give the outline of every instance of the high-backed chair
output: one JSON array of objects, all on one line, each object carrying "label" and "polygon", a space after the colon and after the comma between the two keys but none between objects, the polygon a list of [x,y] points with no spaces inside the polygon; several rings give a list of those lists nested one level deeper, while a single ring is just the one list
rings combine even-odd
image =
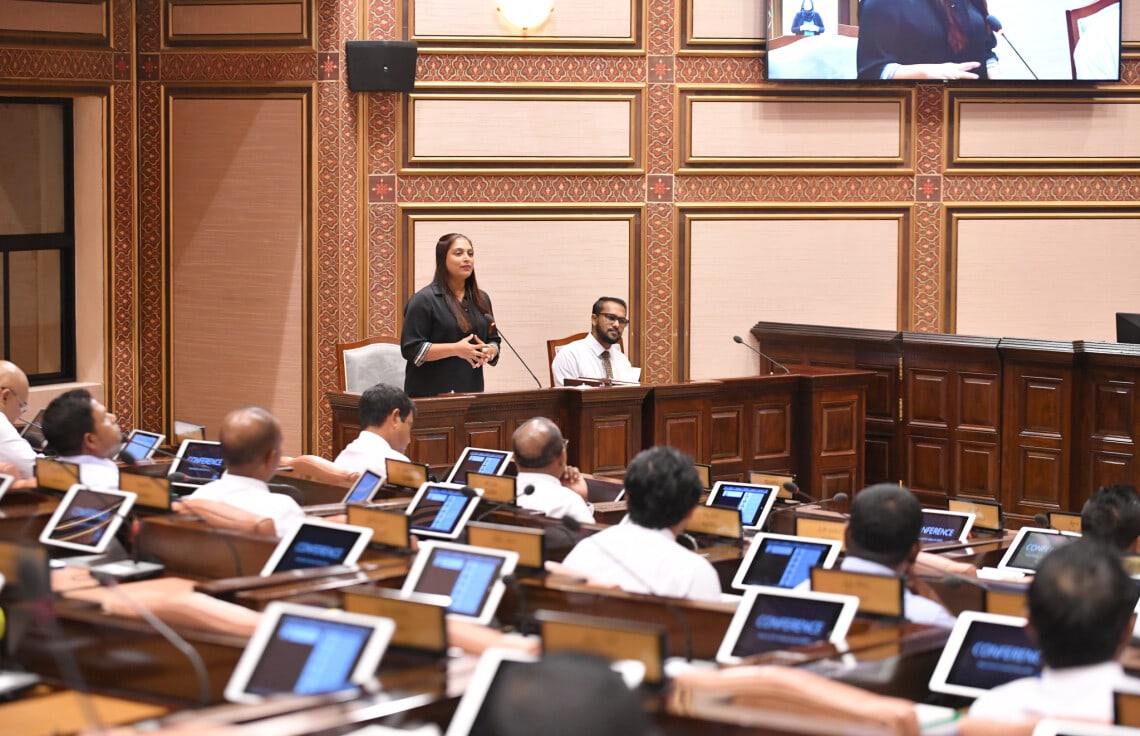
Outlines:
[{"label": "high-backed chair", "polygon": [[1068,33],[1069,50],[1072,76],[1074,80],[1079,78],[1078,74],[1076,53],[1078,42],[1080,38],[1085,19],[1113,5],[1119,4],[1122,0],[1098,0],[1085,6],[1066,10],[1066,25]]},{"label": "high-backed chair", "polygon": [[361,393],[372,385],[383,383],[402,388],[404,384],[406,361],[401,354],[399,339],[391,336],[374,336],[357,342],[337,344],[338,380],[341,390],[351,393]]},{"label": "high-backed chair", "polygon": [[[547,340],[548,359],[547,361],[551,387],[555,385],[552,365],[553,361],[559,350],[566,345],[585,338],[588,333],[578,333],[562,338]],[[624,340],[620,338],[618,344],[624,353]]]}]

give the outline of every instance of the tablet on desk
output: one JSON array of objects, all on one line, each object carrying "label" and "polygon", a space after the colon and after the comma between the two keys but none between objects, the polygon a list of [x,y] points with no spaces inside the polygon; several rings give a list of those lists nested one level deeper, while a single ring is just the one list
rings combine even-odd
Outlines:
[{"label": "tablet on desk", "polygon": [[811,567],[831,568],[839,554],[842,545],[839,541],[808,537],[801,537],[767,533],[760,533],[755,536],[743,559],[732,582],[734,588],[746,590],[755,586],[772,586],[782,588],[794,588],[810,578]]},{"label": "tablet on desk", "polygon": [[490,623],[505,589],[503,577],[515,571],[519,556],[518,552],[436,541],[420,542],[418,553],[401,591],[405,593],[421,593],[448,596],[451,600],[447,611],[458,617],[481,624]]},{"label": "tablet on desk", "polygon": [[993,688],[1019,678],[1035,676],[1040,673],[1043,663],[1040,652],[1026,630],[1027,618],[970,611],[964,611],[959,615],[928,684],[931,691],[972,698],[976,698]]},{"label": "tablet on desk", "polygon": [[426,483],[420,487],[405,513],[410,519],[410,528],[413,534],[444,539],[455,539],[459,537],[478,504],[480,499],[479,489],[452,483]]},{"label": "tablet on desk", "polygon": [[135,494],[117,490],[99,490],[75,484],[69,490],[55,510],[38,539],[43,544],[85,552],[89,554],[102,554],[110,543],[136,499]]},{"label": "tablet on desk", "polygon": [[777,498],[777,486],[718,481],[709,495],[706,505],[739,509],[745,530],[757,530],[762,527]]},{"label": "tablet on desk", "polygon": [[264,576],[291,570],[318,567],[355,564],[371,539],[372,529],[312,519],[306,519],[287,536],[281,539],[260,574]]},{"label": "tablet on desk", "polygon": [[0,473],[0,498],[1,500],[15,480],[15,476],[7,474]]},{"label": "tablet on desk", "polygon": [[974,513],[928,509],[923,508],[922,513],[922,526],[920,530],[919,541],[924,544],[941,544],[966,542],[968,538],[976,517]]},{"label": "tablet on desk", "polygon": [[152,458],[158,448],[165,439],[166,435],[135,429],[130,432],[126,443],[120,452],[120,458],[125,462],[132,462]]},{"label": "tablet on desk", "polygon": [[490,475],[503,475],[513,456],[511,451],[491,450],[480,448],[466,447],[444,481],[449,483],[465,481],[468,472],[475,472]]},{"label": "tablet on desk", "polygon": [[362,504],[371,502],[376,494],[383,485],[385,480],[384,476],[371,470],[364,470],[343,499],[344,504],[354,503]]},{"label": "tablet on desk", "polygon": [[225,688],[225,699],[238,703],[256,703],[275,695],[307,695],[337,692],[366,684],[372,679],[395,628],[390,619],[282,602],[270,602]]},{"label": "tablet on desk", "polygon": [[447,729],[445,736],[493,736],[485,704],[493,701],[508,673],[517,670],[524,670],[538,661],[538,657],[518,650],[510,649],[492,648],[483,653],[469,681]]},{"label": "tablet on desk", "polygon": [[1079,538],[1078,534],[1034,527],[1021,527],[1010,546],[996,567],[1002,570],[1010,570],[1033,574],[1047,554],[1053,550]]},{"label": "tablet on desk", "polygon": [[818,642],[842,642],[860,604],[856,596],[827,594],[809,591],[795,591],[773,588],[750,588],[745,593],[734,615],[716,656],[716,662],[723,664],[736,664],[745,658],[769,652],[809,645]]},{"label": "tablet on desk", "polygon": [[175,461],[171,465],[168,475],[173,478],[174,474],[179,473],[192,483],[203,484],[221,478],[225,471],[225,467],[220,441],[188,440],[183,441],[177,452]]}]

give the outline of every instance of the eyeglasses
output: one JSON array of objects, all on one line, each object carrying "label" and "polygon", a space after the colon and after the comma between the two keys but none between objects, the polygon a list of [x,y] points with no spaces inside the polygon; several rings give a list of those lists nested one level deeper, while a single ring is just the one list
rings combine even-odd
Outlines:
[{"label": "eyeglasses", "polygon": [[19,414],[22,415],[26,413],[28,409],[28,403],[19,397],[15,390],[9,387],[0,387],[0,390],[6,390],[10,392],[12,396],[16,399],[20,408]]},{"label": "eyeglasses", "polygon": [[617,324],[623,327],[628,326],[629,322],[629,319],[610,313],[600,312],[599,316],[603,317],[609,321]]}]

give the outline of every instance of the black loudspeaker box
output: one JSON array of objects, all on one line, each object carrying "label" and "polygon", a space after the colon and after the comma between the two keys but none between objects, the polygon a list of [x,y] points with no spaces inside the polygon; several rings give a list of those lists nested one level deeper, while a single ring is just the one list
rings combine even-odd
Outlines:
[{"label": "black loudspeaker box", "polygon": [[414,88],[418,46],[417,42],[388,40],[358,40],[346,42],[345,52],[348,76],[348,89],[354,92],[392,91],[409,92]]}]

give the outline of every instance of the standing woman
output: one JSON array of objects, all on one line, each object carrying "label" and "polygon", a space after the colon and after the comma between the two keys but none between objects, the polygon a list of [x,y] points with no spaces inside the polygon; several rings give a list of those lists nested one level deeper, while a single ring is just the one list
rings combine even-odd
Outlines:
[{"label": "standing woman", "polygon": [[483,364],[497,364],[500,339],[493,327],[491,302],[487,294],[478,288],[474,270],[474,251],[470,240],[462,234],[452,233],[440,237],[435,250],[436,267],[432,282],[414,294],[405,306],[400,350],[407,361],[404,389],[409,396],[430,396],[451,392],[480,392],[484,390]]},{"label": "standing woman", "polygon": [[988,0],[861,0],[858,13],[859,31],[857,46],[857,75],[859,79],[915,79],[960,80],[989,79],[989,62],[996,62],[995,48],[996,38],[988,20]]}]

